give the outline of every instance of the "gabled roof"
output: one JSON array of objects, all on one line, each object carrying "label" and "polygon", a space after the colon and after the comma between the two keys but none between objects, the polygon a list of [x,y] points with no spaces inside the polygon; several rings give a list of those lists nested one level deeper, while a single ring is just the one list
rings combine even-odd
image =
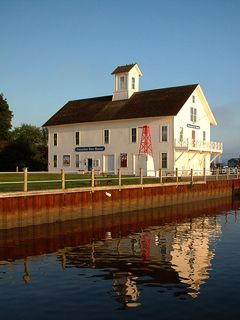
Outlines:
[{"label": "gabled roof", "polygon": [[121,66],[119,66],[110,74],[114,74],[128,72],[137,64],[135,63],[133,64],[129,64]]},{"label": "gabled roof", "polygon": [[70,101],[48,120],[43,126],[51,126],[67,124],[102,121],[128,119],[166,116],[175,116],[180,110],[189,97],[198,85],[196,84],[183,86],[175,87],[144,91],[134,93],[129,99],[116,101],[112,101],[112,95],[108,96],[86,99]]}]

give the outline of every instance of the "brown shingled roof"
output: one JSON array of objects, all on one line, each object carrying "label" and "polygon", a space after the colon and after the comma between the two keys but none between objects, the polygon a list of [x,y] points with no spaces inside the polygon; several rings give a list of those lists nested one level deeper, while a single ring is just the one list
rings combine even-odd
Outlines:
[{"label": "brown shingled roof", "polygon": [[134,93],[129,99],[116,101],[112,101],[112,96],[108,96],[86,99],[70,101],[64,106],[44,124],[45,127],[57,125],[79,123],[101,121],[126,119],[143,118],[149,117],[172,116],[176,115],[197,86],[197,84],[183,86],[175,87],[144,91]]},{"label": "brown shingled roof", "polygon": [[128,64],[123,66],[119,66],[110,74],[114,74],[128,72],[137,64],[135,63],[133,64]]}]

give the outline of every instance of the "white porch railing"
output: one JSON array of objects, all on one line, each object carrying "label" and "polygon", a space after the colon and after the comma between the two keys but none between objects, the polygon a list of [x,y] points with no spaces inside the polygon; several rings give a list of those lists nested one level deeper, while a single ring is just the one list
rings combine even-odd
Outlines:
[{"label": "white porch railing", "polygon": [[190,139],[179,140],[175,139],[175,148],[191,150],[197,150],[210,151],[222,153],[223,149],[223,144],[220,142],[207,141]]}]

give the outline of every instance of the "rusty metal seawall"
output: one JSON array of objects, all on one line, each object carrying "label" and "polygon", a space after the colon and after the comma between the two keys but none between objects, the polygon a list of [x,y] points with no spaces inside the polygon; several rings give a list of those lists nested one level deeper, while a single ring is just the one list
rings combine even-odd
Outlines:
[{"label": "rusty metal seawall", "polygon": [[221,181],[209,181],[205,183],[189,184],[154,185],[134,186],[126,186],[119,188],[119,186],[105,187],[98,187],[82,189],[74,189],[28,192],[1,194],[0,197],[0,229],[8,229],[48,223],[100,216],[111,214],[119,214],[138,210],[186,203],[229,196],[240,190],[240,179],[235,180]]}]

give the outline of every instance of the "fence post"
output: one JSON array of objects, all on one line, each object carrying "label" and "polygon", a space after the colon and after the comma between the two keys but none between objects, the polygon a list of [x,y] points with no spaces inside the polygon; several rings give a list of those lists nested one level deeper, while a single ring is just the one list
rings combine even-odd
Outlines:
[{"label": "fence post", "polygon": [[65,188],[65,173],[63,169],[61,169],[61,186],[64,191]]},{"label": "fence post", "polygon": [[119,167],[118,172],[118,185],[121,186],[121,170]]},{"label": "fence post", "polygon": [[91,171],[91,186],[94,187],[94,168],[92,168]]},{"label": "fence post", "polygon": [[161,185],[163,181],[162,178],[162,169],[160,167],[159,172],[159,178]]},{"label": "fence post", "polygon": [[219,168],[217,168],[216,171],[216,180],[220,179],[219,178]]},{"label": "fence post", "polygon": [[193,169],[191,169],[191,184],[193,184]]},{"label": "fence post", "polygon": [[24,192],[27,192],[27,185],[28,173],[28,169],[26,168],[23,169],[24,173]]},{"label": "fence post", "polygon": [[140,183],[142,186],[143,182],[143,170],[144,169],[140,168]]},{"label": "fence post", "polygon": [[176,181],[178,184],[178,168],[176,168]]},{"label": "fence post", "polygon": [[238,180],[238,167],[237,169],[237,173],[236,177]]}]

